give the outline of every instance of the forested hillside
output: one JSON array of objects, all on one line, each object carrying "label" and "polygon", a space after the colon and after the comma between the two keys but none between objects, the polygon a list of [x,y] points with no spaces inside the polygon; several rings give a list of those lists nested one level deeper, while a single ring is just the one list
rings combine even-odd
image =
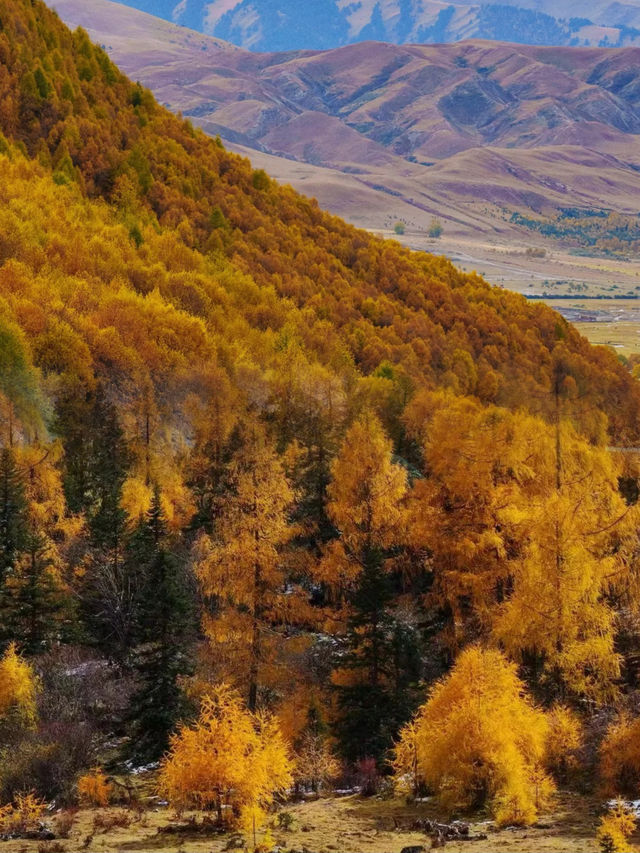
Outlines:
[{"label": "forested hillside", "polygon": [[[237,157],[155,103],[148,92],[124,78],[82,31],[72,33],[38,0],[0,0],[0,624],[4,679],[0,681],[0,799],[25,791],[71,799],[79,776],[97,762],[158,760],[179,720],[199,722],[175,735],[160,774],[161,789],[177,807],[196,804],[261,823],[276,790],[321,783],[342,773],[390,773],[391,747],[437,677],[478,667],[505,684],[503,719],[532,729],[533,745],[503,743],[491,729],[480,747],[488,753],[527,753],[501,770],[499,784],[474,781],[501,821],[529,822],[537,813],[531,786],[555,773],[544,746],[558,699],[582,712],[607,705],[635,683],[622,655],[633,656],[637,638],[619,614],[632,612],[637,575],[633,471],[623,470],[606,446],[638,443],[640,391],[630,371],[606,349],[594,349],[554,312],[459,272],[447,260],[411,252],[356,231]],[[428,705],[397,747],[396,770],[406,780],[411,736],[424,752],[420,728],[433,712]],[[426,753],[419,781],[438,791],[443,769]],[[206,749],[220,749],[216,725],[229,732],[227,756],[214,763]],[[452,684],[432,694],[445,720]],[[456,804],[476,802],[462,782]],[[542,705],[534,710],[520,677]],[[80,790],[97,790],[96,774]],[[552,760],[565,761],[562,743]]]}]

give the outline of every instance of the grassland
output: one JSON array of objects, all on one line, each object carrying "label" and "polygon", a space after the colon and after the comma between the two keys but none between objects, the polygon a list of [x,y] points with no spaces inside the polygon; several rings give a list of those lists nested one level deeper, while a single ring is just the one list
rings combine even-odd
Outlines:
[{"label": "grassland", "polygon": [[[434,818],[442,820],[445,816],[430,801],[408,806],[404,800],[396,798],[364,798],[355,795],[303,802],[284,807],[294,817],[291,831],[272,829],[275,845],[283,850],[319,853],[399,853],[405,846],[422,845],[429,850],[430,842],[424,832],[411,828],[418,818]],[[201,832],[189,827],[189,820],[201,821],[202,815],[184,815],[178,818],[167,808],[151,807],[146,810],[119,808],[78,811],[68,838],[53,842],[15,841],[0,843],[2,853],[75,853],[80,850],[99,851],[162,851],[166,853],[218,853],[244,848],[240,838],[231,834],[217,834],[212,830]],[[599,805],[596,801],[573,794],[559,794],[552,811],[544,815],[536,826],[523,829],[511,828],[498,830],[492,822],[480,815],[471,821],[471,833],[486,835],[486,840],[447,843],[447,849],[455,853],[487,853],[498,850],[507,853],[589,853],[599,850],[595,839]]]}]

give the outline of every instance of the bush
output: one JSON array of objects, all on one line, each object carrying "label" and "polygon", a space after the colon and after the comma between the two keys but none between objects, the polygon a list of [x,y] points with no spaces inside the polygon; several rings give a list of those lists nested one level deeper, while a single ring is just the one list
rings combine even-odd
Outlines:
[{"label": "bush", "polygon": [[47,800],[58,799],[68,802],[73,798],[75,781],[79,773],[91,765],[93,758],[93,744],[90,730],[82,725],[59,723],[40,728],[37,732],[30,732],[15,741],[8,747],[0,751],[0,801],[9,801],[18,793],[32,789]]},{"label": "bush", "polygon": [[436,218],[433,218],[429,226],[428,235],[431,238],[439,238],[442,234],[444,229],[442,224],[440,220]]},{"label": "bush", "polygon": [[94,768],[92,771],[80,777],[77,784],[77,788],[78,796],[81,802],[93,806],[104,807],[108,805],[113,789],[106,776],[100,768]]},{"label": "bush", "polygon": [[46,803],[38,798],[33,791],[26,794],[18,794],[12,802],[0,808],[0,835],[22,835],[27,832],[37,829],[46,809]]},{"label": "bush", "polygon": [[325,740],[321,737],[308,732],[303,738],[298,751],[294,774],[295,781],[299,785],[310,788],[317,794],[328,787],[341,774],[341,766],[329,748]]},{"label": "bush", "polygon": [[277,819],[277,824],[278,828],[286,832],[292,831],[295,821],[294,815],[290,812],[286,811],[283,811],[278,814]]},{"label": "bush", "polygon": [[405,234],[406,228],[405,223],[399,221],[395,223],[394,227],[394,231],[397,235],[401,235]]},{"label": "bush", "polygon": [[600,747],[600,775],[605,794],[609,796],[621,794],[636,798],[640,785],[640,718],[633,719],[623,713],[610,727]]},{"label": "bush", "polygon": [[58,814],[56,818],[55,828],[56,834],[59,838],[68,839],[72,829],[75,823],[77,809],[66,809]]},{"label": "bush", "polygon": [[547,766],[560,780],[565,780],[570,772],[576,768],[578,764],[577,753],[583,743],[583,730],[581,721],[575,713],[565,706],[557,705],[548,712],[549,733],[547,741]]}]

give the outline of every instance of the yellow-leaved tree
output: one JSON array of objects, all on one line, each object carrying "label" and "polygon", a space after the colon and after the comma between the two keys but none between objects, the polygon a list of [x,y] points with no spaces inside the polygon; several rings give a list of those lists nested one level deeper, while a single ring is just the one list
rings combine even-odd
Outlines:
[{"label": "yellow-leaved tree", "polygon": [[262,667],[271,656],[275,633],[268,630],[272,623],[286,623],[288,612],[294,609],[295,595],[285,596],[285,573],[281,556],[282,549],[292,536],[289,513],[294,497],[281,461],[261,426],[254,424],[247,429],[244,443],[233,459],[229,473],[229,494],[217,518],[214,538],[202,535],[197,547],[197,572],[204,593],[215,600],[215,614],[205,621],[205,629],[217,655],[225,657],[228,662],[226,677],[235,672],[237,684],[247,684],[249,710],[256,710]]},{"label": "yellow-leaved tree", "polygon": [[602,742],[599,755],[601,783],[605,794],[609,796],[625,795],[633,798],[637,797],[640,790],[640,717],[633,718],[623,712],[610,726]]},{"label": "yellow-leaved tree", "polygon": [[566,781],[568,774],[578,767],[578,750],[583,746],[584,734],[582,722],[579,716],[568,707],[561,705],[555,705],[547,712],[547,718],[549,725],[549,735],[547,741],[547,766],[559,780]]},{"label": "yellow-leaved tree", "polygon": [[544,767],[549,726],[544,712],[535,707],[525,693],[524,685],[517,675],[517,668],[498,651],[472,646],[461,653],[451,673],[438,683],[412,723],[403,730],[396,750],[395,771],[398,780],[416,776],[437,794],[442,804],[449,809],[476,809],[488,804],[496,820],[501,824],[531,824],[553,791],[554,786]]},{"label": "yellow-leaved tree", "polygon": [[15,644],[11,643],[7,649],[4,655],[0,660],[0,723],[2,727],[13,724],[29,727],[36,722],[36,701],[38,686],[38,680],[31,666],[18,654]]},{"label": "yellow-leaved tree", "polygon": [[545,684],[550,694],[562,699],[569,693],[603,703],[614,696],[621,666],[614,645],[616,616],[610,593],[628,589],[637,508],[627,506],[618,489],[619,460],[603,446],[594,445],[578,434],[568,419],[561,417],[552,425],[537,418],[438,392],[420,396],[409,409],[407,423],[412,435],[424,442],[425,478],[417,483],[412,493],[410,535],[415,544],[429,548],[434,579],[432,598],[451,614],[448,640],[454,651],[479,632],[505,650],[509,656],[527,667],[532,680]]},{"label": "yellow-leaved tree", "polygon": [[263,713],[255,714],[248,710],[238,694],[225,685],[219,685],[203,701],[199,718],[193,726],[184,726],[172,737],[169,753],[161,766],[159,784],[161,791],[177,809],[193,808],[214,808],[221,822],[239,822],[248,829],[263,824],[266,811],[278,793],[292,785],[294,765],[275,718]]},{"label": "yellow-leaved tree", "polygon": [[549,489],[552,482],[538,476],[545,468],[544,459],[553,453],[553,443],[540,420],[524,414],[516,414],[495,406],[483,406],[476,400],[440,391],[418,394],[408,408],[405,418],[409,432],[424,448],[424,478],[415,483],[410,502],[410,536],[415,545],[429,549],[434,579],[432,600],[451,615],[446,638],[454,652],[480,627],[486,634],[490,631],[497,604],[509,594],[512,586],[510,563],[523,545],[517,524],[527,516],[525,511],[519,517],[514,510],[522,507],[522,495],[529,497]]},{"label": "yellow-leaved tree", "polygon": [[630,845],[628,840],[635,830],[637,822],[636,817],[623,801],[618,800],[610,809],[608,813],[602,817],[597,832],[597,837],[602,853],[633,853],[635,848]]},{"label": "yellow-leaved tree", "polygon": [[568,692],[601,703],[615,698],[621,663],[615,648],[616,614],[610,598],[610,592],[623,589],[628,581],[631,550],[637,519],[636,508],[627,506],[618,489],[619,469],[616,458],[604,447],[595,447],[579,436],[568,423],[544,428],[556,436],[556,450],[538,476],[548,481],[553,474],[552,487],[541,494],[522,494],[516,505],[505,511],[505,516],[516,515],[521,547],[510,565],[512,590],[496,610],[492,634],[510,656],[529,665],[534,677],[539,676],[561,697]]}]

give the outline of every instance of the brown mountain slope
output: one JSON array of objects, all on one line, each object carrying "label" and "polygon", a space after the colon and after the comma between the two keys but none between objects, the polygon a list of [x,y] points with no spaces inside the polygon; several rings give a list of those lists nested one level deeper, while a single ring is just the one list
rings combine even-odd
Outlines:
[{"label": "brown mountain slope", "polygon": [[[435,213],[448,219],[448,233],[502,232],[514,229],[499,208],[546,213],[568,206],[605,208],[627,213],[637,213],[640,177],[640,49],[621,50],[523,47],[482,41],[438,46],[399,46],[377,43],[359,44],[326,52],[252,54],[105,0],[56,0],[56,8],[67,23],[84,25],[125,71],[153,89],[160,100],[234,145],[276,156],[264,161],[273,175],[317,196],[324,205],[362,225],[380,228],[391,215],[422,225]],[[302,180],[293,160],[323,168]]]}]

